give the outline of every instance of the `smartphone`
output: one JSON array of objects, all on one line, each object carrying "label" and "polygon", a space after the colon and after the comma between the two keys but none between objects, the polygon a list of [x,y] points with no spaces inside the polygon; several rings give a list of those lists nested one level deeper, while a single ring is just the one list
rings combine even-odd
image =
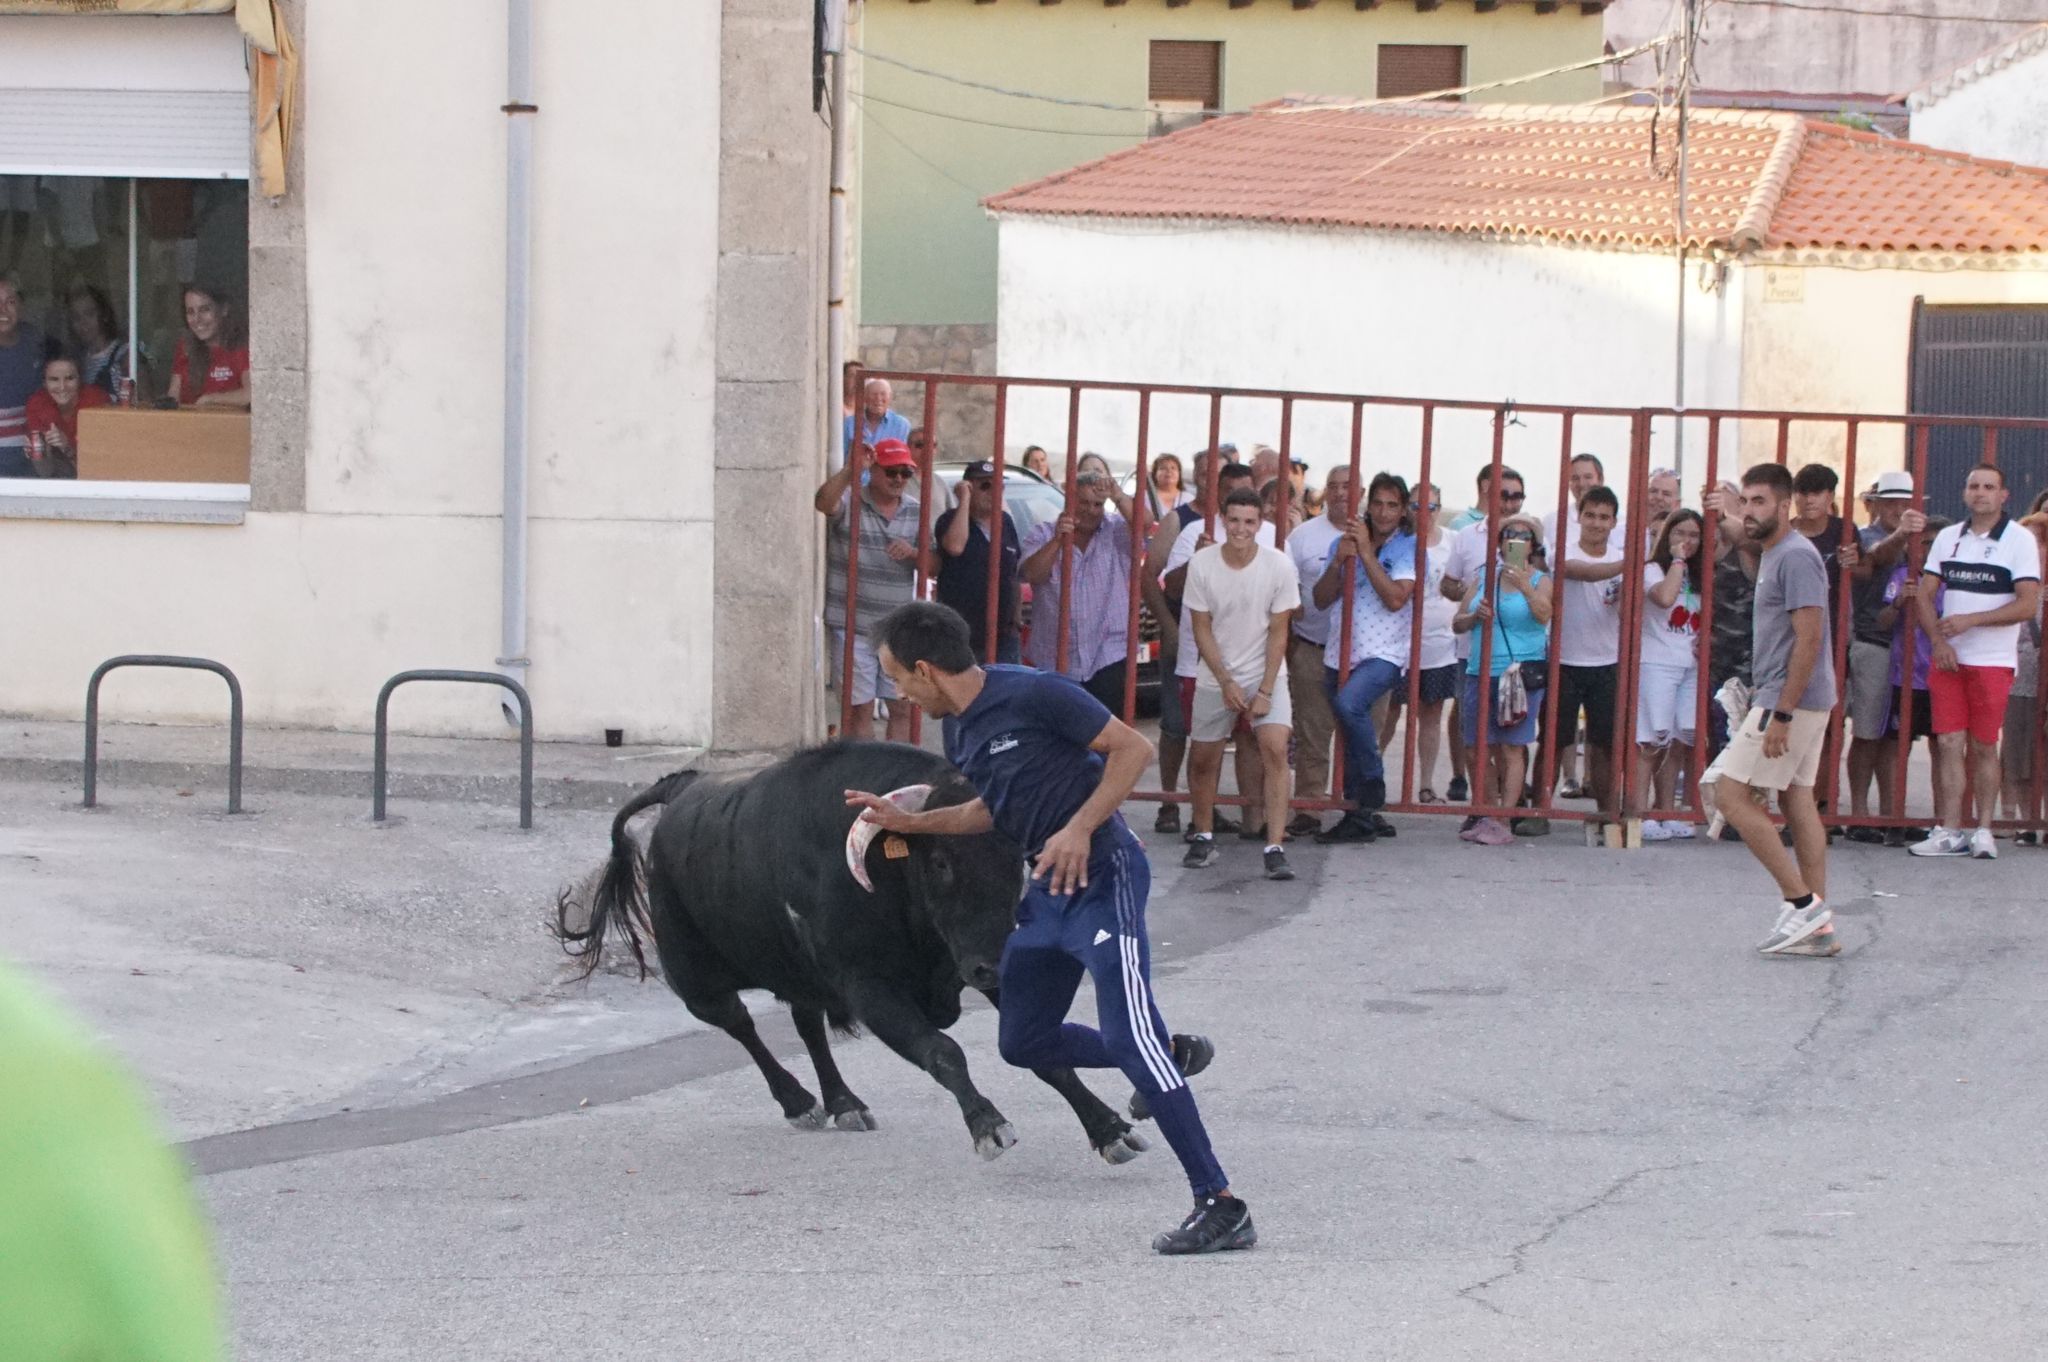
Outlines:
[{"label": "smartphone", "polygon": [[1503,557],[1507,566],[1519,570],[1527,568],[1532,543],[1525,539],[1514,539],[1506,542],[1503,547]]}]

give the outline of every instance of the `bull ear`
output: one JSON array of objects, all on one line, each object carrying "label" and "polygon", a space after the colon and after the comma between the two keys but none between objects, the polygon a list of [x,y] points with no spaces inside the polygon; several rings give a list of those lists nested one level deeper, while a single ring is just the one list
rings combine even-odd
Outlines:
[{"label": "bull ear", "polygon": [[[853,879],[864,889],[872,893],[874,888],[866,870],[865,859],[869,847],[880,828],[864,811],[850,826],[846,843],[846,862]],[[882,797],[907,812],[921,812],[933,791],[930,784],[918,784],[899,788]]]}]

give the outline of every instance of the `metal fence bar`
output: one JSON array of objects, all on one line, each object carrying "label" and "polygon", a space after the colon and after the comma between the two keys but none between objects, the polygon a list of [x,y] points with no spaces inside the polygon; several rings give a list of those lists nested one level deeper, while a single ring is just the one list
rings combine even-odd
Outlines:
[{"label": "metal fence bar", "polygon": [[228,814],[242,813],[242,795],[244,706],[241,686],[232,669],[212,659],[174,655],[120,655],[102,662],[90,676],[86,698],[82,807],[96,808],[99,690],[106,675],[124,666],[207,671],[223,677],[228,687],[230,703]]},{"label": "metal fence bar", "polygon": [[400,685],[416,681],[460,682],[496,686],[510,691],[518,702],[520,713],[520,825],[523,830],[533,827],[533,726],[531,701],[525,688],[515,680],[497,673],[465,670],[419,669],[400,672],[386,681],[380,690],[375,709],[373,773],[373,822],[385,822],[388,757],[388,709],[391,696]]}]

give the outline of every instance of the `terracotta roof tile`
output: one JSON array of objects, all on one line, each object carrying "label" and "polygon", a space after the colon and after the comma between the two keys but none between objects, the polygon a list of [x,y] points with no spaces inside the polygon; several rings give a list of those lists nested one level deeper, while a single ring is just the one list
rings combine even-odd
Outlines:
[{"label": "terracotta roof tile", "polygon": [[[985,202],[996,213],[1216,220],[1451,232],[1657,250],[1675,243],[1672,116],[1636,106],[1364,106],[1288,101],[1201,124],[994,196]],[[2048,252],[2048,172],[2011,167],[1772,112],[1708,110],[1693,115],[1688,183],[1688,240],[1734,248],[1968,252]]]}]

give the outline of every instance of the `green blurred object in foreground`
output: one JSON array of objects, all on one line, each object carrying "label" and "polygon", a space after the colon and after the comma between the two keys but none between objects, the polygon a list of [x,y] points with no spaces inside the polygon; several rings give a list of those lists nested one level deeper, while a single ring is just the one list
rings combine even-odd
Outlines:
[{"label": "green blurred object in foreground", "polygon": [[132,1084],[74,1025],[7,968],[0,966],[0,1352],[10,1362],[216,1362],[222,1355],[208,1241],[181,1163],[160,1138]]}]

